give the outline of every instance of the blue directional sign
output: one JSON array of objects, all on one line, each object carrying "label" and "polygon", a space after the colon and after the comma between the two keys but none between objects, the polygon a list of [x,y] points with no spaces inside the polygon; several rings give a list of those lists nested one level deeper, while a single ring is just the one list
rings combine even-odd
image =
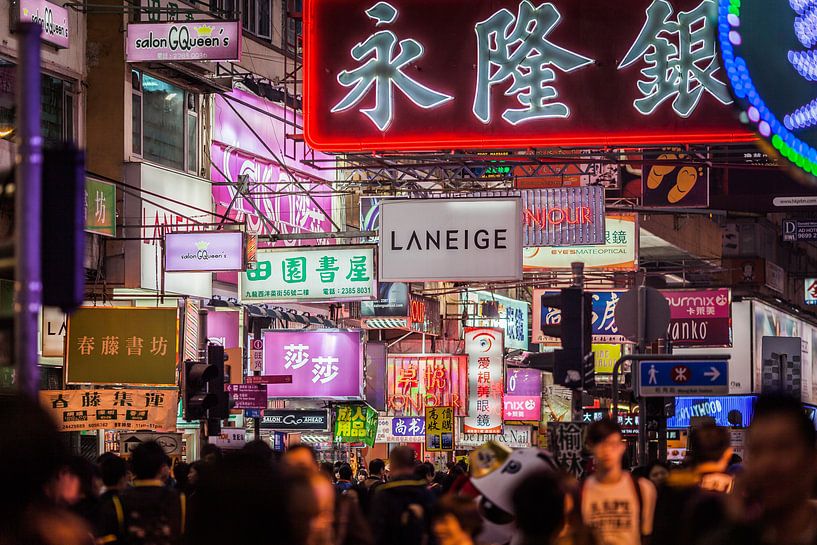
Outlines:
[{"label": "blue directional sign", "polygon": [[638,395],[645,397],[708,395],[724,395],[729,393],[728,366],[728,360],[711,360],[707,361],[695,360],[655,361],[646,360],[638,362]]}]

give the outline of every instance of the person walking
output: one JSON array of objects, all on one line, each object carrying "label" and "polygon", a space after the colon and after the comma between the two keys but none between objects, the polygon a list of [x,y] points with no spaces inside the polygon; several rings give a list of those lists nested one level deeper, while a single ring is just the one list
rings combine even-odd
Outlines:
[{"label": "person walking", "polygon": [[339,495],[347,493],[354,487],[354,483],[352,483],[353,471],[351,467],[348,463],[343,463],[338,470],[338,480],[335,484],[336,491]]},{"label": "person walking", "polygon": [[432,529],[438,545],[475,545],[477,536],[482,532],[483,522],[476,503],[472,499],[454,496],[447,496],[437,504],[432,514]]},{"label": "person walking", "polygon": [[593,456],[596,472],[585,480],[582,486],[580,508],[583,522],[593,529],[602,545],[641,545],[644,539],[652,533],[656,496],[656,490],[653,484],[646,479],[636,477],[622,468],[622,461],[626,448],[620,427],[608,418],[589,425],[587,432],[587,445]]},{"label": "person walking", "polygon": [[376,545],[422,545],[428,542],[431,532],[430,514],[435,502],[434,496],[427,488],[427,481],[414,479],[415,462],[413,449],[405,446],[398,446],[392,450],[389,457],[390,473],[390,481],[378,487],[372,498],[369,516]]},{"label": "person walking", "polygon": [[114,533],[101,538],[102,543],[114,543],[128,545],[178,545],[185,530],[186,506],[186,496],[167,486],[162,478],[166,471],[166,456],[161,446],[152,440],[138,445],[132,452],[131,463],[134,476],[133,487],[113,497],[115,521],[104,522],[105,526],[116,529]]}]

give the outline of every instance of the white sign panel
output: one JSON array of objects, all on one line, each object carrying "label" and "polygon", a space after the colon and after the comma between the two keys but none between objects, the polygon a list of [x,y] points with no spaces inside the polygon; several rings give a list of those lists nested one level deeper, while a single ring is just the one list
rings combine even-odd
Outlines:
[{"label": "white sign panel", "polygon": [[259,249],[257,255],[257,262],[253,268],[239,274],[239,297],[242,302],[259,302],[320,300],[369,300],[377,297],[373,246],[346,247],[338,246],[302,247],[288,249]]},{"label": "white sign panel", "polygon": [[215,232],[169,233],[165,237],[165,272],[197,272],[238,271],[243,269],[243,233],[239,231],[221,231]]},{"label": "white sign panel", "polygon": [[503,331],[490,328],[464,328],[465,352],[468,356],[468,377],[469,381],[468,416],[463,418],[463,432],[470,433],[498,434],[502,432],[503,416],[503,396],[504,390]]},{"label": "white sign panel", "polygon": [[434,199],[384,200],[381,205],[379,256],[380,280],[393,282],[454,281],[487,281],[518,280],[522,278],[522,227],[519,219],[522,214],[521,200],[517,198],[499,198],[495,199]]},{"label": "white sign panel", "polygon": [[245,446],[246,440],[246,430],[241,428],[222,428],[220,436],[210,437],[209,440],[210,444],[213,444],[223,449],[239,449]]},{"label": "white sign panel", "polygon": [[498,435],[474,433],[460,433],[457,438],[456,445],[458,449],[467,449],[476,448],[489,441],[495,441],[510,448],[526,448],[532,446],[532,427],[525,425],[505,425],[502,433]]},{"label": "white sign panel", "polygon": [[[476,292],[466,292],[463,296],[465,300],[473,304],[466,307],[470,320],[469,325],[486,327],[501,328],[505,330],[504,340],[505,348],[527,350],[529,346],[529,326],[530,304],[526,302],[483,291]],[[483,305],[487,302],[496,303],[499,316],[498,318],[488,318],[483,315]]]},{"label": "white sign panel", "polygon": [[64,344],[66,332],[66,316],[60,309],[52,307],[42,307],[41,354],[44,357],[64,357]]}]

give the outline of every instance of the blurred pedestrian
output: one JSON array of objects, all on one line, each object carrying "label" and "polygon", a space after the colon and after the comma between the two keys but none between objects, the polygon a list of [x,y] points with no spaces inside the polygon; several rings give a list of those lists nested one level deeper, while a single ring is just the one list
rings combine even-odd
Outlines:
[{"label": "blurred pedestrian", "polygon": [[732,523],[725,523],[704,543],[720,545],[734,544],[747,545],[812,545],[817,543],[817,508],[810,500],[817,478],[817,433],[811,420],[807,417],[799,400],[783,394],[766,394],[759,397],[755,405],[753,419],[746,435],[746,456],[743,473],[738,477],[733,494],[729,497]]},{"label": "blurred pedestrian", "polygon": [[482,530],[483,522],[478,510],[477,504],[471,499],[453,496],[444,498],[436,505],[432,514],[432,522],[433,534],[437,541],[437,545],[473,545],[477,537]]},{"label": "blurred pedestrian", "polygon": [[353,471],[351,467],[348,463],[343,463],[337,470],[338,479],[335,485],[336,492],[339,494],[345,494],[353,488],[352,478],[353,476]]},{"label": "blurred pedestrian", "polygon": [[646,476],[654,485],[658,490],[662,487],[670,473],[670,469],[667,464],[659,460],[653,460],[646,468]]},{"label": "blurred pedestrian", "polygon": [[671,545],[684,545],[696,542],[716,529],[725,518],[725,494],[732,491],[733,479],[726,471],[732,452],[728,429],[716,426],[713,420],[693,427],[690,433],[688,445],[687,467],[671,472],[666,480],[666,485],[660,490],[656,509],[654,539],[656,543]]},{"label": "blurred pedestrian", "polygon": [[115,507],[113,515],[116,521],[103,521],[104,527],[116,529],[114,534],[103,537],[105,543],[115,542],[130,545],[175,545],[180,543],[185,528],[186,508],[186,496],[167,486],[162,479],[167,463],[167,458],[161,446],[154,441],[142,442],[133,449],[131,456],[131,464],[134,477],[133,487],[125,490],[112,498]]},{"label": "blurred pedestrian", "polygon": [[359,468],[355,477],[355,484],[360,484],[364,482],[368,477],[368,473],[365,469],[361,468],[360,469]]},{"label": "blurred pedestrian", "polygon": [[360,507],[363,513],[368,513],[370,506],[370,499],[377,487],[384,483],[385,464],[382,459],[374,459],[369,462],[368,470],[369,469],[367,478],[365,479],[355,487],[357,494]]},{"label": "blurred pedestrian", "polygon": [[376,545],[422,545],[428,541],[430,534],[430,514],[435,501],[433,494],[429,491],[425,480],[417,480],[413,477],[415,466],[414,452],[410,447],[398,446],[392,450],[389,457],[390,473],[390,481],[377,488],[371,501],[369,516]]},{"label": "blurred pedestrian", "polygon": [[310,446],[302,443],[297,443],[289,447],[282,458],[284,465],[294,468],[299,468],[307,471],[311,473],[318,469],[318,463],[317,456],[314,449]]},{"label": "blurred pedestrian", "polygon": [[623,470],[622,461],[626,448],[620,426],[608,419],[592,423],[587,430],[587,446],[592,453],[596,472],[584,481],[581,492],[581,513],[583,522],[593,529],[602,545],[641,545],[643,538],[653,533],[653,520],[656,498],[656,489],[649,480],[632,476],[629,472]]}]

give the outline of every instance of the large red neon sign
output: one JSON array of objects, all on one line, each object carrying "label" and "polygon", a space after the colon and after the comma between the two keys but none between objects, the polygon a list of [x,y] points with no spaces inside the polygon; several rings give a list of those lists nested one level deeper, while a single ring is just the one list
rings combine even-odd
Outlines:
[{"label": "large red neon sign", "polygon": [[745,142],[756,138],[736,120],[714,48],[715,3],[711,0],[632,0],[623,3],[604,0],[305,0],[305,138],[312,148],[328,151],[515,148],[553,146],[621,146],[678,143]]}]

